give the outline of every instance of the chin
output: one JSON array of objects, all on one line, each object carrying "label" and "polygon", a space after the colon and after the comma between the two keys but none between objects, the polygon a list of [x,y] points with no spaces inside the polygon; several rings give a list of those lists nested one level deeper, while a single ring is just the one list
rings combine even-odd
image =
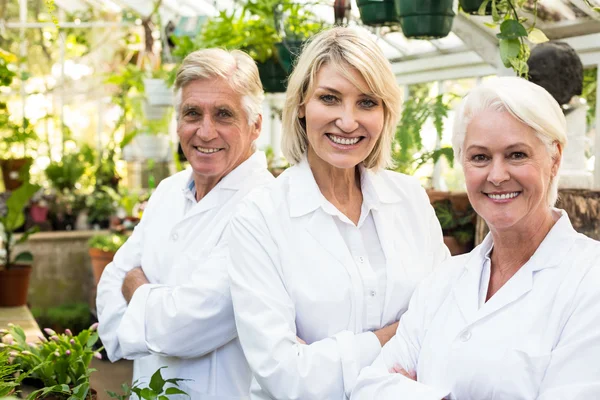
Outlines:
[{"label": "chin", "polygon": [[329,164],[337,168],[342,169],[347,169],[354,168],[358,165],[364,161],[365,159],[353,156],[344,155],[342,156],[335,156],[329,157],[326,160]]}]

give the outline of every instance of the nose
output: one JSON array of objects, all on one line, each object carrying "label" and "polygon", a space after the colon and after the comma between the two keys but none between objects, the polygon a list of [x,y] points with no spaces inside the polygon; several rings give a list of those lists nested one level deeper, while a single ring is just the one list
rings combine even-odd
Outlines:
[{"label": "nose", "polygon": [[199,137],[202,140],[206,142],[210,141],[218,136],[215,125],[211,118],[205,116],[199,124],[196,130],[195,135]]},{"label": "nose", "polygon": [[504,182],[508,181],[510,179],[510,175],[507,167],[503,159],[497,159],[492,162],[490,171],[489,172],[487,180],[495,186],[499,186]]},{"label": "nose", "polygon": [[356,119],[355,112],[353,107],[349,106],[341,109],[341,110],[335,122],[336,126],[341,130],[346,133],[350,133],[356,130],[359,125]]}]

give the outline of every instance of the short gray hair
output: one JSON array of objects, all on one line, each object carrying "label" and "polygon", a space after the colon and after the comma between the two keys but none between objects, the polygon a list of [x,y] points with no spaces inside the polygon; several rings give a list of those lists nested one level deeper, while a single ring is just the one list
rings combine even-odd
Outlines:
[{"label": "short gray hair", "polygon": [[[452,142],[455,157],[462,165],[464,161],[463,156],[464,144],[467,128],[474,117],[485,111],[507,112],[515,118],[533,129],[536,135],[545,146],[551,159],[555,159],[558,155],[557,142],[564,149],[567,143],[567,133],[566,120],[560,106],[552,96],[543,88],[522,78],[512,77],[499,77],[485,82],[474,89],[463,99],[457,111],[454,124]],[[558,173],[557,176],[551,179],[547,196],[547,202],[549,206],[554,206],[558,197]]]},{"label": "short gray hair", "polygon": [[184,60],[178,71],[174,87],[175,93],[175,107],[177,119],[179,119],[182,96],[182,89],[189,83],[197,80],[212,79],[219,77],[225,79],[233,90],[242,96],[242,104],[247,115],[249,125],[255,123],[261,113],[262,103],[264,99],[264,93],[256,64],[252,58],[244,52],[237,50],[228,51],[216,48],[209,48],[195,51],[189,54]]}]

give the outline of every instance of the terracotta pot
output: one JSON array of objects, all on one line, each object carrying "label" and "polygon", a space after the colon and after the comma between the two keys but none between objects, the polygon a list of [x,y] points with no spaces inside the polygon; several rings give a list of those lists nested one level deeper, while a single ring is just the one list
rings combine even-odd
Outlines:
[{"label": "terracotta pot", "polygon": [[114,252],[106,252],[99,249],[94,248],[90,248],[89,253],[91,260],[94,279],[96,285],[98,284],[104,269],[113,259],[115,254]]},{"label": "terracotta pot", "polygon": [[0,167],[2,171],[3,180],[6,191],[11,191],[15,190],[21,186],[23,182],[20,175],[21,171],[25,168],[29,169],[29,167],[32,162],[32,158],[24,158],[20,159],[0,159]]},{"label": "terracotta pot", "polygon": [[470,204],[467,193],[465,192],[451,192],[449,198],[452,204],[453,209],[458,213],[462,213],[466,212]]},{"label": "terracotta pot", "polygon": [[467,253],[472,250],[472,249],[469,243],[463,244],[459,243],[455,237],[451,236],[443,236],[444,243],[448,248],[452,256],[463,254]]},{"label": "terracotta pot", "polygon": [[430,203],[433,203],[437,201],[449,199],[450,197],[450,192],[444,191],[440,191],[431,189],[427,189],[426,192],[430,200]]},{"label": "terracotta pot", "polygon": [[26,305],[30,278],[32,268],[31,265],[21,264],[15,264],[17,265],[12,265],[10,269],[4,269],[0,270],[0,307],[16,307]]}]

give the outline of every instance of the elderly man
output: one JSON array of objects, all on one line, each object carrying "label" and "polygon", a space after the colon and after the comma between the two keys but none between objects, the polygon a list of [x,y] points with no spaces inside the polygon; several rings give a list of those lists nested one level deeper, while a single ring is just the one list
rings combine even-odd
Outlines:
[{"label": "elderly man", "polygon": [[134,379],[148,379],[159,367],[168,366],[162,375],[187,379],[181,386],[194,399],[245,399],[248,395],[251,376],[237,338],[227,275],[228,251],[226,230],[230,217],[235,207],[250,190],[273,179],[268,171],[264,153],[255,151],[253,142],[258,138],[262,124],[261,105],[264,96],[256,65],[244,52],[207,49],[190,53],[178,72],[176,83],[176,104],[178,133],[182,147],[191,168],[164,180],[152,196],[139,225],[105,270],[98,286],[97,306],[100,325],[99,332],[111,362],[121,358],[134,359]]}]

